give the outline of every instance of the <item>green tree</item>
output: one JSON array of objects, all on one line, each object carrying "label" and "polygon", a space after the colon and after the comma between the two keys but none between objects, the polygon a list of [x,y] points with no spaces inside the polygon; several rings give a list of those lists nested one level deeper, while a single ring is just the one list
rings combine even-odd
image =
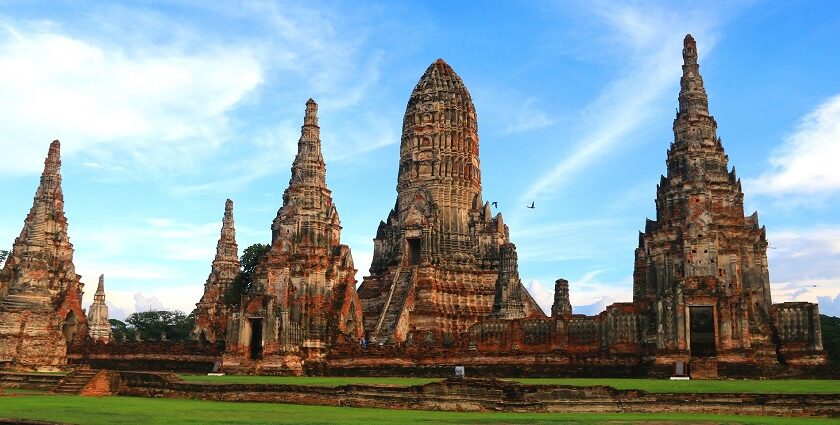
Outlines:
[{"label": "green tree", "polygon": [[134,340],[136,333],[136,329],[128,325],[124,322],[116,319],[109,319],[110,324],[113,338],[117,341],[127,340],[128,341]]},{"label": "green tree", "polygon": [[828,356],[830,362],[835,365],[840,365],[840,318],[820,314],[821,331],[823,342],[823,347]]},{"label": "green tree", "polygon": [[257,243],[245,249],[240,259],[242,269],[228,288],[224,297],[226,305],[239,305],[242,295],[248,293],[252,288],[254,271],[259,261],[270,249],[270,245],[262,244]]},{"label": "green tree", "polygon": [[165,333],[167,340],[180,341],[187,340],[194,325],[194,312],[187,315],[183,312],[179,311],[171,311],[160,310],[132,313],[125,321],[131,326],[126,328],[126,332],[133,327],[143,340],[157,340],[161,339],[161,334]]},{"label": "green tree", "polygon": [[4,265],[5,261],[9,254],[9,251],[7,250],[0,250],[0,266]]}]

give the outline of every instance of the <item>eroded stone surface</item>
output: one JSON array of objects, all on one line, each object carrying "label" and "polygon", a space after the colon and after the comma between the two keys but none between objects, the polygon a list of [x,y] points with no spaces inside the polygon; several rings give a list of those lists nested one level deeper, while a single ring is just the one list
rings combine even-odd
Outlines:
[{"label": "eroded stone surface", "polygon": [[83,286],[73,264],[73,247],[68,238],[60,171],[60,143],[56,140],[51,144],[32,207],[24,222],[23,228],[0,274],[0,368],[23,370],[54,370],[65,364],[67,342],[82,339],[87,335],[87,322],[81,303]]},{"label": "eroded stone surface", "polygon": [[270,250],[259,262],[254,274],[254,290],[242,298],[240,310],[230,313],[224,366],[226,370],[255,370],[264,373],[303,373],[303,368],[320,363],[329,345],[362,338],[362,306],[355,289],[355,271],[350,248],[340,242],[341,227],[338,213],[325,182],[326,168],[322,155],[316,103],[311,99],[306,103],[306,112],[289,185],[283,195],[283,203],[272,225],[272,241]]},{"label": "eroded stone surface", "polygon": [[[500,247],[510,243],[508,231],[500,213],[493,217],[490,204],[482,200],[476,112],[469,93],[461,79],[446,62],[440,59],[430,65],[412,92],[404,116],[397,189],[397,200],[386,221],[380,223],[374,243],[374,254],[369,276],[365,277],[358,291],[364,305],[366,331],[373,342],[397,343],[412,339],[455,340],[475,322],[492,315],[500,269]],[[521,294],[523,306],[514,315],[544,315],[522,285],[502,279],[506,294]]]}]

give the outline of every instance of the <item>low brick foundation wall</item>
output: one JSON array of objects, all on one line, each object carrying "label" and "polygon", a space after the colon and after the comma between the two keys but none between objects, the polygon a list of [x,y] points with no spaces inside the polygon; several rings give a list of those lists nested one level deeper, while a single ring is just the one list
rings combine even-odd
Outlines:
[{"label": "low brick foundation wall", "polygon": [[351,385],[336,387],[320,387],[289,385],[189,383],[181,381],[173,374],[130,372],[120,372],[119,395],[243,402],[275,402],[318,405],[454,411],[564,412],[687,413],[840,417],[840,394],[655,394],[637,390],[619,390],[605,386],[581,387],[554,385],[528,385],[491,379],[451,379],[421,386],[401,387],[378,385]]},{"label": "low brick foundation wall", "polygon": [[[453,377],[455,366],[464,366],[467,377],[509,378],[524,377],[621,378],[667,378],[674,374],[674,363],[659,364],[635,355],[581,356],[518,353],[491,355],[487,354],[449,353],[445,355],[413,354],[408,356],[403,353],[383,351],[373,349],[361,355],[329,356],[322,374],[330,376],[397,376],[420,377]],[[812,367],[802,366],[760,365],[749,362],[734,362],[718,361],[718,378],[754,379],[765,378],[840,378],[840,370],[825,365]]]},{"label": "low brick foundation wall", "polygon": [[50,390],[57,385],[64,376],[59,374],[38,374],[26,373],[0,372],[0,387],[9,388],[37,390]]},{"label": "low brick foundation wall", "polygon": [[69,346],[67,356],[69,365],[86,365],[96,369],[163,371],[205,373],[211,371],[215,363],[221,359],[221,353],[216,347],[195,342],[170,341],[162,342],[157,341],[141,342],[132,342],[92,343],[77,344]]}]

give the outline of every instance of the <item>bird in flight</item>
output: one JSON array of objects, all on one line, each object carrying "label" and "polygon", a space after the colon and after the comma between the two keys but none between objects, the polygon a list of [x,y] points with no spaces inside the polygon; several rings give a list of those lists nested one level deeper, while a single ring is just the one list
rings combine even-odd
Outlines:
[{"label": "bird in flight", "polygon": [[497,202],[492,202],[491,204],[493,207],[497,208]]},{"label": "bird in flight", "polygon": [[526,208],[534,209],[535,207],[535,205],[533,201],[530,206],[526,206]]}]

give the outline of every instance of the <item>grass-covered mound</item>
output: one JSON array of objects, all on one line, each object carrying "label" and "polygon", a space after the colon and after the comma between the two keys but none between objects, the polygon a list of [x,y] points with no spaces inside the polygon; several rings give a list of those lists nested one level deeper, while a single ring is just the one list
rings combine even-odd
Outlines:
[{"label": "grass-covered mound", "polygon": [[124,397],[111,397],[95,398],[71,396],[15,396],[0,398],[0,417],[53,421],[76,424],[104,425],[177,424],[363,424],[464,424],[535,424],[554,423],[577,424],[639,424],[655,422],[665,423],[742,424],[840,424],[838,419],[760,417],[725,415],[676,414],[570,414],[420,411],[335,407],[257,403],[235,403],[172,399],[155,399]]},{"label": "grass-covered mound", "polygon": [[[802,394],[840,394],[840,380],[708,380],[674,381],[662,379],[581,378],[518,378],[510,380],[525,384],[540,385],[609,386],[619,389],[638,389],[654,393],[731,393]],[[430,378],[368,377],[300,377],[278,376],[232,376],[179,375],[184,380],[190,382],[305,385],[312,386],[337,386],[355,384],[395,385],[402,386],[421,385],[438,380]]]}]

